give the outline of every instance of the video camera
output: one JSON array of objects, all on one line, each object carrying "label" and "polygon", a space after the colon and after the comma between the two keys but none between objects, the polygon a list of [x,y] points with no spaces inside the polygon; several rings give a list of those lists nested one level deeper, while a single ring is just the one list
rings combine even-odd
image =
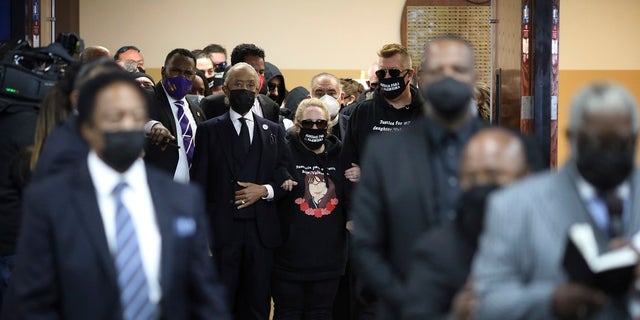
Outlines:
[{"label": "video camera", "polygon": [[13,100],[38,102],[42,101],[50,88],[54,86],[63,75],[67,66],[72,62],[76,61],[71,54],[82,52],[84,46],[82,41],[76,34],[64,33],[58,36],[55,42],[46,47],[32,48],[25,40],[11,41],[0,43],[0,98],[8,98]]}]

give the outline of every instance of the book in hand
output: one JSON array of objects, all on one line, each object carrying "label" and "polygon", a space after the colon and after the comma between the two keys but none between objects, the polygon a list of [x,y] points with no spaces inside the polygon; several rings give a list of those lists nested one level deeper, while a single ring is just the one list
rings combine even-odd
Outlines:
[{"label": "book in hand", "polygon": [[571,226],[568,233],[568,238],[563,260],[563,266],[569,277],[570,281],[580,283],[603,291],[609,294],[617,294],[627,292],[633,284],[635,267],[638,262],[638,255],[635,250],[628,246],[602,253],[598,249],[598,245],[591,225],[587,223],[579,223]]}]

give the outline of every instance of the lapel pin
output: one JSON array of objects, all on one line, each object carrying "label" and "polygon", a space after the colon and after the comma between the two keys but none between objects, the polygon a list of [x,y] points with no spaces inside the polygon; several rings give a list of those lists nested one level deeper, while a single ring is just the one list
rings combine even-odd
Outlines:
[{"label": "lapel pin", "polygon": [[267,124],[263,124],[262,127],[264,130],[268,130],[268,125]]}]

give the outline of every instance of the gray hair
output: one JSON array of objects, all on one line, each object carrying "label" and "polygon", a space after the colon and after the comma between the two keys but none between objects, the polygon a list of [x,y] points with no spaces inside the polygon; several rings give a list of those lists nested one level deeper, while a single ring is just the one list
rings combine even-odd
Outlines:
[{"label": "gray hair", "polygon": [[569,131],[575,132],[583,128],[584,115],[592,113],[607,114],[618,114],[629,115],[631,119],[634,133],[638,133],[638,117],[637,104],[634,98],[628,90],[623,86],[616,82],[598,82],[590,84],[580,90],[573,100],[571,107],[569,123]]},{"label": "gray hair", "polygon": [[245,68],[251,70],[254,75],[256,79],[256,85],[258,86],[260,82],[260,79],[258,74],[255,70],[250,64],[244,62],[240,62],[233,65],[227,70],[226,69],[224,80],[224,85],[227,86],[231,73],[239,69],[243,69]]}]

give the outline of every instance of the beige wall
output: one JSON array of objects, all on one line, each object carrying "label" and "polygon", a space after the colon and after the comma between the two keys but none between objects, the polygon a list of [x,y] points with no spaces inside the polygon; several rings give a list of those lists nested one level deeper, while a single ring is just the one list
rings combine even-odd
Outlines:
[{"label": "beige wall", "polygon": [[640,30],[640,0],[561,0],[560,7],[559,114],[558,164],[567,159],[570,147],[565,137],[569,114],[569,106],[572,98],[581,87],[590,82],[605,79],[609,79],[625,85],[640,102],[640,41],[638,41],[638,30]]},{"label": "beige wall", "polygon": [[404,1],[394,0],[331,0],[317,1],[295,0],[239,0],[227,1],[193,0],[180,1],[80,0],[80,32],[87,45],[97,44],[106,46],[113,51],[123,45],[133,44],[142,48],[146,64],[152,68],[160,68],[166,54],[172,49],[178,47],[196,49],[211,43],[221,43],[230,52],[236,44],[246,42],[256,44],[264,49],[268,60],[282,69],[330,69],[365,70],[376,57],[376,51],[385,43],[400,42],[400,20]]},{"label": "beige wall", "polygon": [[[287,79],[287,87],[302,85],[306,87],[311,76],[321,70],[330,70],[340,76],[356,77],[376,59],[375,53],[384,43],[400,42],[400,22],[404,1],[398,0],[327,0],[320,2],[301,0],[238,0],[230,1],[186,0],[186,9],[176,10],[173,1],[80,0],[80,32],[87,45],[99,44],[115,50],[122,45],[135,44],[143,50],[147,66],[155,73],[162,64],[166,53],[176,47],[195,49],[214,42],[224,45],[229,51],[238,43],[253,42],[265,49],[268,60],[280,67]],[[591,79],[613,78],[625,83],[640,100],[640,42],[637,37],[640,26],[640,0],[560,0],[560,82],[559,105],[559,163],[566,159],[568,149],[564,134],[570,99],[578,88]],[[239,21],[238,16],[245,16],[244,21]],[[259,15],[261,22],[254,22]]]}]

